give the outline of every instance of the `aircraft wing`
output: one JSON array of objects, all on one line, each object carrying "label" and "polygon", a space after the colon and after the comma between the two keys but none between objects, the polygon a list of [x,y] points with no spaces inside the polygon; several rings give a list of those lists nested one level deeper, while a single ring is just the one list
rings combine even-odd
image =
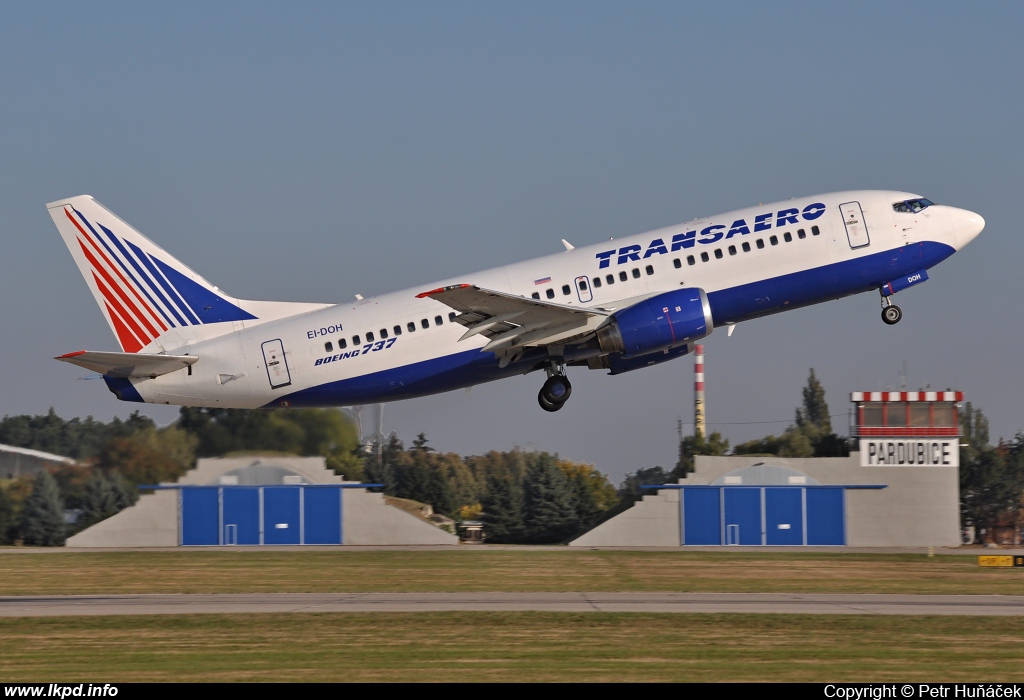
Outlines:
[{"label": "aircraft wing", "polygon": [[194,364],[199,358],[195,356],[181,355],[146,354],[108,352],[78,351],[55,357],[54,359],[73,364],[109,377],[123,377],[152,378],[178,370]]},{"label": "aircraft wing", "polygon": [[454,320],[468,329],[460,341],[479,334],[490,340],[481,350],[506,353],[527,347],[561,344],[593,333],[609,316],[611,312],[594,308],[583,308],[548,302],[481,288],[466,283],[444,287],[418,294],[417,298],[430,298],[445,304],[460,313]]}]

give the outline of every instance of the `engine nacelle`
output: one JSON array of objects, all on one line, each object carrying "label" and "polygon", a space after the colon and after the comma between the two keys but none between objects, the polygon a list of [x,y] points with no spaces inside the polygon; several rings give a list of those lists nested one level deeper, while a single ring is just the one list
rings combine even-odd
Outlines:
[{"label": "engine nacelle", "polygon": [[615,375],[651,366],[672,360],[692,352],[694,347],[692,343],[688,343],[679,347],[646,355],[627,358],[617,354],[609,355],[601,359],[605,360],[603,366],[610,370],[608,375]]},{"label": "engine nacelle", "polygon": [[705,337],[711,333],[714,327],[709,301],[703,288],[685,288],[655,296],[612,314],[611,322],[596,331],[601,351],[609,354],[620,353],[625,359],[676,348]]}]

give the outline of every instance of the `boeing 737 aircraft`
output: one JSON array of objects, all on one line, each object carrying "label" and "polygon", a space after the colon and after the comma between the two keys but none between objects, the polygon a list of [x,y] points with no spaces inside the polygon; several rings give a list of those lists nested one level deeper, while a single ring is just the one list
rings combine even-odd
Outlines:
[{"label": "boeing 737 aircraft", "polygon": [[251,408],[348,406],[425,396],[537,370],[547,374],[538,398],[545,411],[558,411],[571,395],[567,366],[623,373],[681,357],[715,328],[871,290],[880,291],[883,322],[895,325],[902,316],[891,295],[928,279],[928,271],[974,239],[984,228],[984,218],[970,211],[937,204],[915,194],[891,191],[848,191],[757,206],[577,249],[564,240],[565,252],[371,298],[344,303],[296,303],[240,300],[225,294],[87,195],[49,203],[48,209],[121,348],[121,352],[77,351],[55,358],[100,373],[119,400],[191,406]]}]

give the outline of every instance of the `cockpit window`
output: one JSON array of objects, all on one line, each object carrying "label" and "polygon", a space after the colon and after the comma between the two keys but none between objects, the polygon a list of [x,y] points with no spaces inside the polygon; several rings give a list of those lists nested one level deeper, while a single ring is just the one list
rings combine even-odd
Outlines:
[{"label": "cockpit window", "polygon": [[918,198],[895,203],[893,205],[894,211],[904,213],[918,213],[934,203],[925,198]]}]

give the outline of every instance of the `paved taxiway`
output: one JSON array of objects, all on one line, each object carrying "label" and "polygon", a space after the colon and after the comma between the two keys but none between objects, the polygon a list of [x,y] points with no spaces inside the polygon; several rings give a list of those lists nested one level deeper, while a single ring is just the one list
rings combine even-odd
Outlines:
[{"label": "paved taxiway", "polygon": [[0,596],[0,617],[104,615],[287,613],[486,611],[704,613],[864,614],[889,615],[980,615],[1015,616],[1024,615],[1024,596],[838,594],[662,593],[327,593],[90,595],[72,596]]}]

